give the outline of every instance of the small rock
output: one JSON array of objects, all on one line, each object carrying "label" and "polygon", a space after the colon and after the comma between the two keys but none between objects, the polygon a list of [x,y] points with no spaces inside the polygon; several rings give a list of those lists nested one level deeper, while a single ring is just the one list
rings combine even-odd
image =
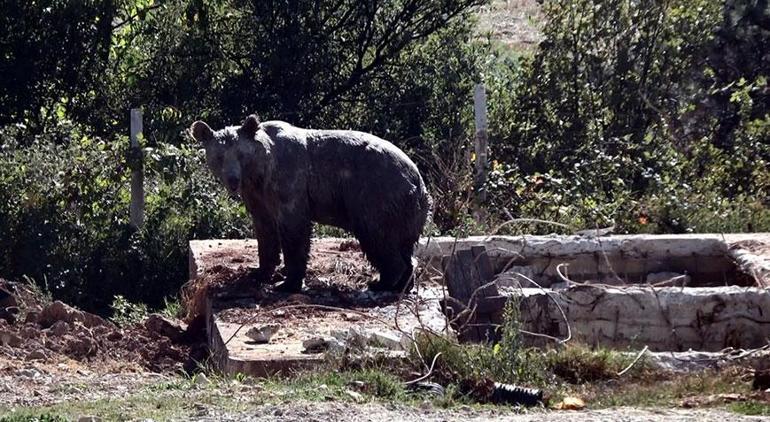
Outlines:
[{"label": "small rock", "polygon": [[92,328],[98,326],[113,326],[113,324],[96,315],[81,311],[71,307],[60,301],[55,301],[42,309],[39,319],[39,324],[45,328],[51,327],[57,321],[64,321],[73,324],[77,322],[88,328]]},{"label": "small rock", "polygon": [[359,321],[363,318],[360,314],[354,313],[343,313],[343,318],[347,321],[354,322]]},{"label": "small rock", "polygon": [[155,313],[150,315],[145,321],[144,324],[145,328],[149,331],[168,338],[174,342],[178,342],[182,340],[186,330],[186,326],[178,322],[169,319],[159,314]]},{"label": "small rock", "polygon": [[280,417],[283,416],[284,413],[282,409],[280,408],[278,408],[274,410],[273,415],[274,416]]},{"label": "small rock", "polygon": [[2,281],[0,284],[0,308],[15,307],[19,305],[7,282]]},{"label": "small rock", "polygon": [[194,384],[197,386],[202,387],[207,386],[211,383],[207,377],[204,373],[200,373],[195,376],[194,380]]},{"label": "small rock", "polygon": [[57,321],[49,328],[49,332],[55,336],[61,336],[67,333],[70,329],[70,327],[68,323],[63,321]]},{"label": "small rock", "polygon": [[40,316],[41,312],[38,307],[37,309],[32,310],[34,309],[27,310],[25,317],[24,322],[28,324],[37,324],[39,321]]},{"label": "small rock", "polygon": [[9,331],[0,331],[0,342],[3,346],[18,347],[21,343],[21,338],[13,332]]},{"label": "small rock", "polygon": [[390,350],[402,350],[405,348],[402,344],[402,336],[396,332],[388,331],[373,330],[369,332],[370,345],[383,347]]},{"label": "small rock", "polygon": [[19,334],[21,338],[26,339],[38,338],[41,337],[40,331],[35,325],[27,324],[19,330]]},{"label": "small rock", "polygon": [[64,335],[65,347],[65,353],[71,356],[82,357],[92,356],[97,352],[98,346],[94,339],[84,335],[76,337],[71,335]]},{"label": "small rock", "polygon": [[27,354],[26,358],[24,359],[28,361],[35,360],[43,360],[47,358],[47,357],[45,353],[42,349],[37,349]]},{"label": "small rock", "polygon": [[364,399],[363,395],[357,392],[350,390],[345,390],[345,394],[352,398],[355,401],[361,403]]},{"label": "small rock", "polygon": [[268,343],[273,335],[281,328],[280,324],[264,324],[266,325],[255,326],[249,329],[245,334],[249,338],[256,343],[261,344]]},{"label": "small rock", "polygon": [[107,334],[106,338],[110,341],[115,341],[119,340],[123,338],[123,334],[119,331],[118,330],[114,330]]},{"label": "small rock", "polygon": [[649,284],[662,287],[667,286],[686,286],[690,285],[691,277],[688,275],[672,272],[660,272],[656,273],[651,273],[646,276],[646,283]]},{"label": "small rock", "polygon": [[272,316],[277,317],[285,317],[287,314],[286,310],[280,309],[272,311]]},{"label": "small rock", "polygon": [[82,416],[77,419],[77,422],[101,422],[101,420],[99,417],[93,416]]},{"label": "small rock", "polygon": [[10,312],[6,309],[0,308],[0,320],[8,321],[7,322],[12,325],[15,324],[16,320],[15,314]]},{"label": "small rock", "polygon": [[568,396],[564,398],[564,399],[554,407],[559,410],[581,410],[585,408],[585,402],[581,398]]},{"label": "small rock", "polygon": [[17,371],[16,370],[16,375],[23,377],[30,378],[35,378],[41,375],[40,374],[37,370],[36,370],[32,368],[24,368],[26,369],[21,369]]}]

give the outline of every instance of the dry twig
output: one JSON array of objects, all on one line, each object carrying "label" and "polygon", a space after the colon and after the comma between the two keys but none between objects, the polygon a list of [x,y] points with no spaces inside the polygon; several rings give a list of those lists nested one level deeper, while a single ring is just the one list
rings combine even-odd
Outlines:
[{"label": "dry twig", "polygon": [[434,356],[434,357],[427,373],[426,374],[415,379],[410,381],[408,381],[404,384],[409,385],[410,385],[424,380],[431,376],[435,365],[438,358],[443,353],[439,352]]},{"label": "dry twig", "polygon": [[624,369],[617,374],[618,376],[622,376],[623,375],[631,369],[641,358],[648,350],[648,346],[646,344],[645,346],[642,350],[636,357],[633,362]]}]

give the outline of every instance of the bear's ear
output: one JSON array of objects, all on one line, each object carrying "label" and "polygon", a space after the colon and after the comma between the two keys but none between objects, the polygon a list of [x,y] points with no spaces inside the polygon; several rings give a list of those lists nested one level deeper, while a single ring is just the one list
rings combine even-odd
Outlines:
[{"label": "bear's ear", "polygon": [[253,138],[259,128],[260,121],[258,116],[256,114],[252,114],[247,117],[243,123],[241,129],[244,134],[249,138]]},{"label": "bear's ear", "polygon": [[201,121],[195,121],[191,126],[190,131],[194,139],[203,144],[207,143],[213,138],[214,134],[212,130],[205,122]]}]

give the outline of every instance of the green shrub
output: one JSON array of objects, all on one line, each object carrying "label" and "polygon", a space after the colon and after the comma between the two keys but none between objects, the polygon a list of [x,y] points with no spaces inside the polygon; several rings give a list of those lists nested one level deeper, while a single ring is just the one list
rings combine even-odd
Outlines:
[{"label": "green shrub", "polygon": [[66,417],[49,413],[41,413],[43,414],[35,415],[28,414],[24,415],[7,415],[0,417],[0,422],[67,422],[68,420]]},{"label": "green shrub", "polygon": [[76,129],[66,128],[67,144],[57,144],[52,141],[54,134],[36,138],[28,147],[19,147],[16,139],[21,135],[12,128],[0,131],[0,191],[5,192],[0,201],[0,235],[4,240],[0,246],[0,274],[8,278],[31,277],[39,282],[45,281],[54,297],[93,310],[107,312],[114,295],[121,295],[131,302],[143,302],[153,307],[161,306],[165,297],[176,294],[179,286],[187,280],[187,244],[190,239],[218,237],[243,237],[248,233],[249,225],[242,207],[227,197],[211,178],[196,147],[186,145],[146,150],[146,222],[139,231],[128,225],[129,183],[126,155],[127,139],[119,137],[112,141],[90,137]]},{"label": "green shrub", "polygon": [[[532,59],[505,55],[488,62],[485,77],[490,87],[490,142],[493,160],[488,186],[490,214],[500,221],[510,216],[545,219],[568,225],[568,230],[540,225],[508,226],[508,231],[551,232],[615,225],[620,232],[758,231],[769,230],[770,181],[767,170],[770,160],[770,117],[767,113],[767,59],[748,54],[741,60],[734,52],[751,50],[763,40],[754,7],[743,8],[747,1],[680,0],[650,4],[627,0],[551,0],[543,3],[544,39]],[[746,19],[735,18],[735,13],[747,15]]]},{"label": "green shrub", "polygon": [[131,303],[127,299],[120,295],[115,295],[111,305],[112,313],[112,321],[122,327],[137,323],[145,319],[149,313],[146,305],[139,303]]}]

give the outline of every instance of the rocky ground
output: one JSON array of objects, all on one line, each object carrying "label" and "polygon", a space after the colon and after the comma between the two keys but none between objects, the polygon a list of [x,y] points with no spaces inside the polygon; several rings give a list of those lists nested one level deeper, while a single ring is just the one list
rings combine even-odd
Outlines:
[{"label": "rocky ground", "polygon": [[71,361],[95,367],[125,363],[147,370],[158,372],[180,371],[194,368],[194,360],[202,358],[201,351],[205,338],[202,325],[187,326],[158,315],[152,315],[143,323],[125,327],[119,327],[110,321],[96,315],[73,308],[59,301],[48,301],[27,285],[0,280],[0,357],[12,362],[21,362],[57,364]]},{"label": "rocky ground", "polygon": [[300,402],[263,406],[252,412],[237,414],[224,413],[201,416],[194,420],[204,421],[241,420],[312,421],[344,420],[357,421],[406,421],[415,420],[426,421],[539,421],[543,420],[568,422],[575,421],[700,421],[715,420],[752,421],[765,420],[759,417],[739,416],[722,410],[712,409],[700,410],[619,408],[577,412],[571,411],[557,412],[535,411],[523,412],[509,409],[491,409],[477,410],[466,406],[454,409],[443,409],[430,406],[409,406],[386,404],[367,404],[354,406],[344,403],[304,403]]},{"label": "rocky ground", "polygon": [[26,284],[0,280],[0,416],[3,409],[53,405],[64,402],[96,400],[124,396],[148,385],[179,377],[186,372],[191,372],[206,358],[205,339],[201,326],[188,326],[156,314],[152,315],[141,323],[121,328],[107,319],[71,307],[59,301],[51,301]]},{"label": "rocky ground", "polygon": [[[201,326],[196,324],[189,326],[156,314],[137,324],[122,328],[103,318],[42,297],[23,284],[0,281],[0,420],[24,420],[41,415],[63,415],[67,418],[97,417],[91,420],[185,420],[209,421],[230,420],[368,420],[372,421],[423,420],[506,420],[523,421],[547,419],[560,420],[760,420],[711,407],[748,399],[737,394],[722,395],[715,400],[700,395],[695,401],[670,410],[671,402],[659,408],[617,408],[590,410],[592,403],[578,411],[553,411],[537,407],[527,410],[506,406],[472,406],[447,402],[436,396],[411,394],[382,397],[363,381],[346,382],[336,379],[337,384],[327,386],[337,375],[328,373],[298,381],[219,376],[207,366]],[[770,402],[766,397],[753,397],[754,402]]]}]

